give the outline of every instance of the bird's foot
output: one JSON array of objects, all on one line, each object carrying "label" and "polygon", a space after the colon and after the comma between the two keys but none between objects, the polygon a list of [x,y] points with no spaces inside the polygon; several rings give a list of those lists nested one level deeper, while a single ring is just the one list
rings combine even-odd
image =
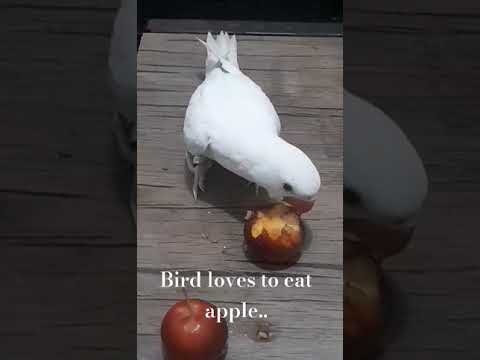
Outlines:
[{"label": "bird's foot", "polygon": [[198,198],[198,191],[199,189],[204,192],[206,191],[206,178],[208,170],[212,165],[212,161],[205,157],[201,156],[191,156],[187,151],[186,158],[187,166],[194,176],[192,191],[195,200],[199,199]]},{"label": "bird's foot", "polygon": [[195,169],[194,171],[193,157],[187,150],[185,153],[185,158],[187,167],[191,173],[194,173]]},{"label": "bird's foot", "polygon": [[206,171],[205,169],[203,175],[202,172],[199,167],[199,174],[198,187],[201,191],[205,192],[206,190],[205,181],[206,183]]},{"label": "bird's foot", "polygon": [[206,191],[206,184],[205,186],[206,180],[207,172],[211,165],[210,161],[204,161],[206,162],[201,162],[197,165],[194,168],[193,194],[196,201],[198,198],[198,189],[199,189],[204,192]]}]

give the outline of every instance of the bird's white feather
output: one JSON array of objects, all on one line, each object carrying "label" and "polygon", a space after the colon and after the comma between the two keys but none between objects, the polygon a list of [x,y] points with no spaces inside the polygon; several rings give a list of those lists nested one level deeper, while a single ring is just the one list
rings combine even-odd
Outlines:
[{"label": "bird's white feather", "polygon": [[[236,40],[234,36],[230,37],[222,32],[218,36],[216,41],[209,32],[206,43],[200,40],[207,47],[207,56],[206,77],[203,83],[197,88],[192,96],[187,109],[184,127],[185,143],[189,152],[196,155],[205,155],[209,145],[222,143],[227,139],[235,138],[240,134],[257,134],[261,137],[279,135],[281,128],[280,120],[271,102],[260,87],[238,69],[238,62],[236,56]],[[234,67],[238,71],[227,71]]]},{"label": "bird's white feather", "polygon": [[209,31],[206,43],[199,39],[200,42],[204,44],[207,49],[206,68],[206,74],[210,73],[213,69],[217,67],[219,61],[222,62],[223,61],[228,62],[231,67],[229,72],[238,72],[235,70],[239,69],[238,61],[237,56],[237,44],[235,35],[229,38],[228,34],[222,31],[215,39]]}]

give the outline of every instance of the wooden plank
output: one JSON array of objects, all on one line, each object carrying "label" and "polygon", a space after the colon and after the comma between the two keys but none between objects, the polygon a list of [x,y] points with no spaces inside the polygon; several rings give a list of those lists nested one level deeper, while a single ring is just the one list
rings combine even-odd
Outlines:
[{"label": "wooden plank", "polygon": [[61,2],[54,0],[24,1],[11,0],[0,6],[0,16],[3,32],[0,62],[3,70],[0,97],[3,127],[0,133],[0,163],[2,170],[0,181],[0,202],[4,205],[0,219],[0,281],[3,289],[0,310],[0,352],[3,358],[23,360],[41,357],[52,359],[128,359],[136,347],[134,333],[135,313],[135,279],[129,270],[135,267],[135,230],[128,208],[128,175],[116,152],[111,129],[111,103],[107,67],[109,35],[118,1],[96,1],[84,0]]},{"label": "wooden plank", "polygon": [[71,8],[68,6],[59,8],[45,7],[12,7],[2,11],[0,18],[2,21],[2,30],[10,32],[33,32],[37,33],[41,32],[63,34],[81,34],[93,36],[103,36],[108,37],[112,30],[112,23],[116,13],[115,8],[107,9],[103,11],[98,8]]},{"label": "wooden plank", "polygon": [[196,44],[195,36],[186,34],[145,34],[140,47],[138,62],[138,147],[137,178],[138,208],[138,244],[137,255],[138,277],[138,357],[147,360],[161,357],[157,334],[163,314],[181,295],[174,290],[158,289],[161,270],[176,269],[189,272],[200,270],[233,275],[270,273],[279,276],[312,274],[314,287],[293,292],[282,289],[206,289],[192,290],[192,294],[216,303],[230,305],[244,300],[260,304],[264,307],[275,330],[274,340],[268,344],[259,344],[245,337],[245,331],[239,330],[253,326],[251,321],[245,320],[233,327],[229,343],[229,356],[236,359],[250,359],[254,353],[256,359],[279,358],[317,359],[320,353],[324,359],[340,359],[342,355],[342,176],[342,38],[239,36],[239,61],[245,72],[261,85],[270,96],[283,121],[285,138],[303,149],[319,168],[324,184],[316,205],[304,218],[309,234],[308,248],[297,265],[282,272],[262,270],[247,260],[243,250],[243,218],[247,209],[261,201],[244,181],[218,166],[210,170],[207,192],[196,203],[192,198],[191,187],[184,163],[184,150],[182,134],[183,118],[190,95],[201,81],[204,63],[204,49]]},{"label": "wooden plank", "polygon": [[8,3],[2,5],[2,7],[9,8],[19,8],[28,9],[35,8],[46,9],[53,11],[60,9],[83,10],[93,10],[100,11],[104,9],[109,11],[118,9],[121,0],[103,0],[99,1],[93,0],[74,0],[66,2],[60,2],[57,0],[40,0],[36,1],[28,0],[8,0]]},{"label": "wooden plank", "polygon": [[477,65],[480,60],[478,49],[479,37],[479,3],[473,1],[454,3],[399,1],[389,2],[388,9],[380,1],[370,0],[361,4],[345,3],[345,84],[349,89],[373,102],[393,118],[411,140],[425,164],[430,184],[429,195],[417,220],[417,228],[409,247],[405,251],[386,262],[385,269],[396,290],[392,322],[388,324],[387,346],[382,359],[391,360],[410,358],[461,359],[478,358],[479,353],[474,334],[478,333],[478,287],[479,273],[475,237],[477,229],[480,171],[477,158],[480,147],[478,140],[478,88],[480,76]]},{"label": "wooden plank", "polygon": [[[282,303],[277,301],[272,303],[260,304],[259,307],[270,313],[271,317],[284,320],[271,327],[273,339],[270,343],[260,343],[252,340],[246,334],[252,331],[255,327],[255,323],[243,322],[236,323],[236,327],[232,327],[229,337],[229,355],[236,359],[249,359],[253,356],[260,359],[272,358],[276,359],[295,358],[310,360],[318,359],[318,353],[328,359],[340,359],[339,350],[342,346],[341,339],[343,331],[338,325],[342,320],[331,314],[337,314],[341,316],[341,310],[337,312],[325,309],[325,305],[317,301],[306,303],[297,310],[298,319],[294,322],[288,320],[288,312],[292,306],[299,307],[293,302]],[[150,329],[148,333],[139,334],[138,343],[138,358],[143,359],[155,358],[161,349],[157,330],[160,325],[157,314],[166,312],[168,308],[175,301],[165,301],[163,306],[159,306],[157,301],[140,301],[138,312],[140,316],[139,323]],[[152,314],[152,318],[143,318],[143,314]],[[233,303],[226,302],[220,305],[224,306],[234,305]],[[330,328],[323,332],[322,328]],[[314,312],[316,317],[310,316]],[[321,323],[322,327],[317,326]]]},{"label": "wooden plank", "polygon": [[[134,305],[135,283],[124,273],[126,264],[130,262],[132,247],[56,246],[41,246],[32,244],[34,246],[2,248],[2,271],[0,277],[5,290],[0,315],[2,319],[1,335],[2,339],[1,350],[4,356],[17,359],[29,359],[36,354],[49,355],[53,360],[67,355],[69,359],[81,359],[86,357],[94,359],[117,359],[135,347],[129,327],[135,320],[136,314],[134,306],[125,306],[125,302]],[[45,291],[52,288],[60,289],[57,291]],[[51,345],[55,338],[55,346]],[[116,262],[108,261],[115,258]]]}]

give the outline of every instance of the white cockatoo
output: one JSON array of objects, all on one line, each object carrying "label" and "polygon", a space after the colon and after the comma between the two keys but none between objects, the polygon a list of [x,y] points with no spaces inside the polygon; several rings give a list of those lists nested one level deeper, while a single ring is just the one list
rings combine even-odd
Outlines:
[{"label": "white cockatoo", "polygon": [[[427,193],[428,183],[426,173],[422,162],[415,149],[403,132],[388,115],[372,104],[344,89],[344,186],[359,197],[366,214],[376,221],[381,222],[393,223],[404,222],[416,214],[421,207]],[[355,217],[355,209],[347,206],[345,210],[345,215]]]},{"label": "white cockatoo", "polygon": [[367,245],[376,257],[383,258],[396,254],[404,248],[410,240],[416,224],[416,216],[420,210],[428,191],[428,179],[422,162],[414,147],[403,132],[388,115],[372,104],[344,89],[344,238],[351,241],[359,241]]},{"label": "white cockatoo", "polygon": [[184,136],[187,152],[187,164],[194,175],[193,194],[196,199],[198,187],[205,192],[205,176],[213,161],[252,183],[265,189],[272,200],[284,200],[302,212],[310,210],[321,184],[319,173],[309,157],[301,150],[280,137],[281,125],[277,112],[268,97],[257,84],[240,70],[237,59],[237,45],[235,34],[231,37],[222,31],[215,39],[209,32],[206,43],[199,39],[207,49],[206,70],[205,80],[200,84],[191,97],[186,113],[184,125]]}]

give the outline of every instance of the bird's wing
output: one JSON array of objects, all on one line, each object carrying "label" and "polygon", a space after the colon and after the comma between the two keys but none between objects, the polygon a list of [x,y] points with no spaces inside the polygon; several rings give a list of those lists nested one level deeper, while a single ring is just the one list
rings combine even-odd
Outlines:
[{"label": "bird's wing", "polygon": [[264,126],[266,131],[270,132],[271,131],[278,135],[281,133],[281,123],[277,113],[271,101],[261,88],[252,80],[248,77],[242,74],[240,78],[242,78],[242,90],[241,98],[239,99],[240,106],[248,107],[250,105],[254,116],[250,117],[253,126]]},{"label": "bird's wing", "polygon": [[260,133],[279,134],[281,126],[278,116],[272,104],[261,88],[245,75],[241,74],[227,74],[216,68],[196,90],[192,96],[186,114],[184,126],[184,137],[187,148],[192,154],[205,155],[209,144],[216,141],[223,141],[227,139],[234,139],[240,143],[242,139]]}]

